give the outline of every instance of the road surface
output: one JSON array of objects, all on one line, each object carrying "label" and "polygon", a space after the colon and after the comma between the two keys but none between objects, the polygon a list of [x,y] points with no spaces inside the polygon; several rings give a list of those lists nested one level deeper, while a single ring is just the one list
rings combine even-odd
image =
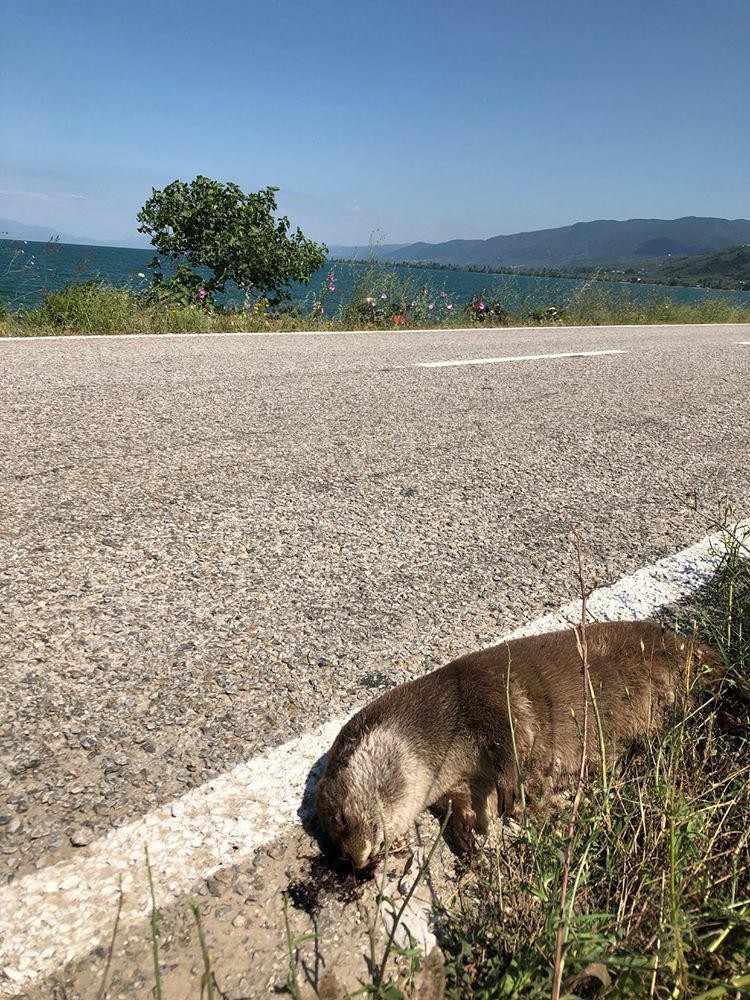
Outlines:
[{"label": "road surface", "polygon": [[750,327],[722,325],[303,335],[0,340],[0,510],[0,660],[0,885],[72,859],[94,841],[256,756],[349,711],[385,688],[484,644],[571,598],[576,589],[569,530],[576,525],[586,540],[588,579],[605,585],[706,535],[725,495],[744,517],[750,508]]}]

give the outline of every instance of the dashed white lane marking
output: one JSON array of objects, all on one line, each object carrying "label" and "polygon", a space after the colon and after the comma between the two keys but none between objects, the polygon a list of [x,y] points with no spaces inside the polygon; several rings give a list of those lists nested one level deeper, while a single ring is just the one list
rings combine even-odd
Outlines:
[{"label": "dashed white lane marking", "polygon": [[[339,717],[322,728],[253,758],[216,779],[155,810],[137,821],[108,834],[71,859],[21,878],[0,890],[0,996],[12,996],[23,986],[107,942],[111,936],[120,884],[124,893],[120,927],[131,925],[150,912],[143,847],[148,844],[158,905],[166,908],[195,883],[225,865],[238,863],[297,823],[303,815],[302,796],[319,761],[345,720]],[[593,593],[588,604],[592,619],[604,620],[651,617],[662,607],[679,602],[708,581],[721,555],[721,535],[715,535]],[[562,628],[580,616],[580,602],[573,602],[514,631],[508,638]],[[750,520],[737,525],[740,530],[750,530]]]},{"label": "dashed white lane marking", "polygon": [[736,343],[739,345],[742,346],[750,346],[750,341],[741,341]]},{"label": "dashed white lane marking", "polygon": [[443,361],[423,362],[416,363],[414,367],[435,368],[503,363],[566,358],[574,358],[624,354],[629,352],[625,350],[613,349],[611,350],[601,350],[528,355],[521,355],[486,358],[464,359]]}]

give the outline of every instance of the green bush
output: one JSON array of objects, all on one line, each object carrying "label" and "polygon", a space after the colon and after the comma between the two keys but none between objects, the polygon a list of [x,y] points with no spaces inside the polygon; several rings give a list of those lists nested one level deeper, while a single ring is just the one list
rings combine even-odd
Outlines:
[{"label": "green bush", "polygon": [[81,333],[118,333],[131,326],[139,304],[136,296],[130,291],[115,288],[98,281],[90,281],[70,285],[58,290],[45,292],[40,306],[24,313],[25,324],[75,330]]},{"label": "green bush", "polygon": [[[276,187],[269,187],[253,193],[245,193],[234,183],[225,184],[200,175],[188,184],[175,180],[162,190],[154,190],[138,215],[139,231],[149,236],[158,253],[151,263],[156,282],[183,305],[182,294],[190,290],[197,296],[192,302],[212,302],[215,295],[223,292],[228,281],[233,281],[249,298],[261,294],[275,304],[287,297],[286,286],[292,281],[307,283],[313,272],[325,262],[327,248],[306,238],[300,230],[291,231],[289,218],[277,216]],[[163,282],[160,256],[179,264],[178,277]],[[211,277],[201,277],[187,266],[211,270]]]},{"label": "green bush", "polygon": [[510,314],[503,304],[497,299],[492,297],[488,294],[481,293],[472,297],[465,305],[464,312],[470,323],[480,325],[486,324],[495,325],[508,325],[510,318]]}]

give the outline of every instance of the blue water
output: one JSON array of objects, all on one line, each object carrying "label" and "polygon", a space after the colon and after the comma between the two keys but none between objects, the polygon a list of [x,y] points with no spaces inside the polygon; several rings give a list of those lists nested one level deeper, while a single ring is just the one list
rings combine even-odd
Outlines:
[{"label": "blue water", "polygon": [[[422,268],[416,269],[390,265],[382,267],[355,263],[351,264],[330,264],[314,274],[308,286],[294,285],[290,288],[293,299],[306,310],[311,308],[317,294],[329,285],[328,274],[333,270],[335,290],[326,294],[325,311],[330,316],[350,298],[355,285],[366,277],[367,294],[386,294],[394,272],[402,282],[408,282],[414,298],[425,285],[429,294],[443,310],[449,302],[458,308],[474,295],[483,292],[501,300],[508,310],[533,309],[551,306],[562,307],[586,283],[579,279],[542,278],[524,275],[503,275]],[[138,290],[147,287],[149,273],[148,264],[154,254],[151,250],[0,240],[0,301],[13,310],[39,304],[45,290],[54,290],[70,283],[99,278],[116,285]],[[694,304],[712,296],[750,305],[750,292],[600,282],[595,287],[616,292],[624,288],[635,297],[666,296],[679,303]],[[242,305],[242,294],[235,288],[229,288],[223,302],[229,305]]]}]

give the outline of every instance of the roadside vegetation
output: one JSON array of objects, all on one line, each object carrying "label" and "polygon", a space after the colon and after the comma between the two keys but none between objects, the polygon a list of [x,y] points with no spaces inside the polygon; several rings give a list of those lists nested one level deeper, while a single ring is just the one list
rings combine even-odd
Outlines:
[{"label": "roadside vegetation", "polygon": [[463,328],[469,326],[586,326],[636,324],[701,323],[750,323],[750,307],[711,297],[695,305],[681,304],[658,292],[645,298],[623,291],[613,294],[592,281],[565,300],[541,305],[535,302],[508,305],[508,300],[496,288],[462,303],[452,301],[446,292],[428,289],[416,279],[404,280],[395,269],[379,264],[366,269],[350,297],[333,299],[337,290],[335,268],[307,304],[281,300],[273,304],[264,296],[252,297],[244,308],[230,308],[211,301],[199,279],[189,293],[182,279],[179,296],[174,285],[164,294],[169,280],[145,291],[114,287],[96,279],[45,292],[39,306],[11,311],[0,304],[0,336],[36,336],[92,334],[271,332],[444,328]]},{"label": "roadside vegetation", "polygon": [[[441,916],[442,945],[447,957],[448,998],[574,997],[710,998],[750,996],[750,601],[749,536],[727,535],[726,551],[713,582],[694,607],[683,611],[680,629],[713,644],[723,654],[728,673],[719,690],[702,690],[701,677],[693,677],[695,704],[678,707],[669,733],[631,756],[614,776],[590,775],[573,824],[568,810],[543,822],[525,822],[518,837],[492,843],[460,881],[454,898],[445,901]],[[561,889],[568,857],[570,862],[568,895],[563,904]],[[561,927],[563,947],[556,960],[556,942]]]}]

